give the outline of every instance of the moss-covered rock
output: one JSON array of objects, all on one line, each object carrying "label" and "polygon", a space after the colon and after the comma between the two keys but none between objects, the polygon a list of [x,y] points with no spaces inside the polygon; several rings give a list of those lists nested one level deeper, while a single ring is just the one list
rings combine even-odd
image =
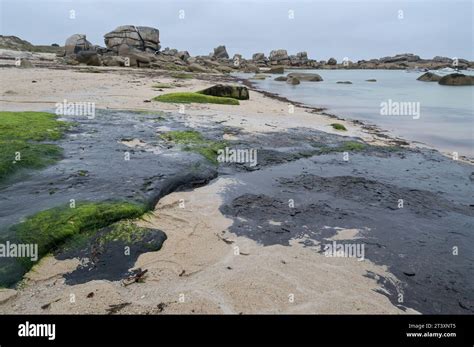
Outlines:
[{"label": "moss-covered rock", "polygon": [[140,205],[126,202],[104,202],[100,203],[76,203],[75,208],[65,207],[59,207],[46,210],[29,217],[23,222],[12,227],[12,230],[18,239],[22,243],[38,245],[38,254],[40,258],[59,247],[71,238],[81,236],[80,234],[94,232],[101,228],[124,218],[132,218],[141,216],[145,211],[145,207]]},{"label": "moss-covered rock", "polygon": [[218,84],[214,86],[210,87],[199,92],[199,93],[213,96],[218,97],[222,97],[231,98],[239,100],[249,100],[249,92],[246,86],[238,86]]},{"label": "moss-covered rock", "polygon": [[239,101],[233,98],[221,97],[206,95],[200,93],[186,92],[179,92],[175,93],[163,94],[152,99],[160,102],[173,103],[205,103],[220,104],[235,105],[239,105]]}]

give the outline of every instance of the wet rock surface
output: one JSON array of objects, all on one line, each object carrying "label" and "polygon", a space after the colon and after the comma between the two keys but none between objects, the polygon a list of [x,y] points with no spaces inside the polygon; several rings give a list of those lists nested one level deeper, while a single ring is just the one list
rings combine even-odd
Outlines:
[{"label": "wet rock surface", "polygon": [[454,73],[452,74],[446,75],[439,79],[438,83],[441,85],[464,86],[469,85],[474,85],[474,76],[465,75],[460,73]]},{"label": "wet rock surface", "polygon": [[[230,230],[238,235],[249,237],[265,245],[289,245],[291,240],[297,239],[304,245],[323,252],[322,246],[341,229],[359,229],[358,238],[337,241],[342,244],[364,244],[366,259],[385,266],[400,280],[399,286],[386,279],[380,281],[394,305],[413,308],[423,313],[453,313],[466,314],[474,312],[474,262],[470,250],[474,247],[473,224],[472,184],[470,177],[472,170],[470,165],[451,160],[434,151],[398,149],[367,146],[359,151],[349,151],[349,160],[345,161],[342,152],[324,153],[302,158],[287,157],[274,166],[260,166],[251,172],[241,171],[235,175],[240,184],[226,193],[226,204],[220,210],[235,221]],[[300,129],[300,143],[327,143],[337,149],[338,137],[334,135],[332,141],[325,135]],[[290,151],[287,146],[297,147],[297,139],[291,135],[280,134],[272,136],[279,141],[269,141],[276,151]],[[398,302],[399,294],[403,294],[403,303]]]},{"label": "wet rock surface", "polygon": [[249,100],[249,92],[246,86],[240,86],[228,85],[218,84],[200,91],[199,93],[218,97],[228,97],[240,100]]},{"label": "wet rock surface", "polygon": [[[170,192],[171,188],[181,186],[192,187],[192,181],[201,182],[214,178],[216,174],[215,168],[203,158],[191,152],[170,151],[160,142],[155,129],[160,126],[172,126],[177,123],[171,119],[166,120],[161,112],[151,113],[141,113],[108,111],[100,110],[92,120],[85,116],[67,116],[63,118],[77,124],[64,140],[55,142],[64,149],[64,159],[52,166],[40,171],[23,172],[1,185],[0,212],[0,225],[4,227],[12,224],[33,213],[62,204],[69,203],[70,199],[91,201],[123,199],[141,203],[153,204],[162,196]],[[128,146],[121,142],[128,139],[140,139],[149,146]]]},{"label": "wet rock surface", "polygon": [[143,253],[160,250],[167,237],[163,231],[155,229],[144,228],[140,228],[126,222],[119,222],[101,230],[88,240],[85,246],[81,247],[76,246],[64,251],[58,252],[56,258],[62,260],[75,258],[82,259],[81,265],[72,272],[65,274],[66,284],[73,285],[87,282],[92,280],[101,279],[116,281],[125,279],[133,274],[133,271],[129,271],[134,265],[139,256]]},{"label": "wet rock surface", "polygon": [[[161,126],[170,127],[183,127],[181,122],[174,121],[172,113],[168,115],[158,111],[149,113],[97,110],[94,118],[86,116],[62,116],[65,120],[75,122],[74,126],[64,139],[56,142],[64,150],[64,159],[42,170],[22,171],[0,185],[0,240],[16,241],[16,237],[11,230],[12,226],[41,211],[55,207],[69,205],[72,198],[77,206],[80,202],[128,201],[146,205],[151,209],[160,198],[174,191],[187,189],[206,184],[217,175],[216,167],[198,154],[173,148],[167,148],[157,135],[157,128]],[[22,266],[15,266],[18,274],[6,274],[0,271],[0,279],[2,283],[11,282],[13,277],[19,279],[23,273]],[[0,266],[5,268],[17,259],[11,258],[0,258]],[[140,139],[140,146],[126,145],[127,140]],[[8,275],[8,280],[2,278]]]}]

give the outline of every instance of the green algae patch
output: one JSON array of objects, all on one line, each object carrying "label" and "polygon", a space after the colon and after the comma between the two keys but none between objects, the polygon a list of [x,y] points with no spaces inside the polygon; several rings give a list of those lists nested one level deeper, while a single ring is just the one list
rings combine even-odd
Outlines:
[{"label": "green algae patch", "polygon": [[[100,229],[120,220],[130,218],[137,218],[144,214],[146,210],[144,206],[127,202],[102,202],[98,203],[77,203],[76,208],[64,207],[58,207],[39,212],[32,216],[27,217],[25,221],[12,227],[12,230],[21,243],[38,245],[38,259],[57,249],[67,241],[74,237],[78,239],[82,236],[88,236]],[[28,269],[34,264],[29,259],[24,262],[24,266]]]},{"label": "green algae patch", "polygon": [[202,134],[197,131],[193,130],[187,130],[185,131],[170,131],[161,135],[161,138],[169,142],[172,142],[176,144],[184,145],[184,150],[191,151],[195,152],[200,154],[211,162],[217,164],[218,151],[225,148],[228,142],[224,141],[217,141],[205,139]]},{"label": "green algae patch", "polygon": [[38,169],[51,164],[60,159],[62,155],[62,150],[58,145],[41,142],[58,140],[63,137],[64,132],[72,125],[62,121],[58,121],[56,115],[43,112],[6,112],[2,111],[0,114],[0,182],[22,168]]},{"label": "green algae patch", "polygon": [[354,152],[361,151],[367,148],[368,146],[363,143],[355,141],[346,141],[333,146],[328,146],[327,144],[317,143],[313,143],[311,144],[312,146],[317,148],[318,155],[319,154],[327,154],[339,152]]},{"label": "green algae patch", "polygon": [[235,99],[227,97],[219,97],[206,95],[198,93],[190,92],[179,92],[175,93],[163,94],[152,99],[160,102],[175,103],[205,103],[218,104],[235,105],[239,105],[239,101]]},{"label": "green algae patch", "polygon": [[360,151],[366,148],[366,145],[362,143],[354,141],[347,141],[346,143],[345,141],[341,147],[341,151]]},{"label": "green algae patch", "polygon": [[[129,220],[123,220],[113,224],[106,228],[107,232],[103,232],[98,235],[97,240],[98,244],[102,246],[106,246],[109,242],[119,242],[130,245],[136,244],[144,241],[147,237],[154,229],[147,228],[136,225],[133,221]],[[161,242],[158,247],[152,244],[148,244],[144,245],[151,251],[155,251],[161,249]]]},{"label": "green algae patch", "polygon": [[343,125],[339,123],[331,123],[333,124],[329,124],[336,130],[344,131],[348,131],[347,130],[344,125]]}]

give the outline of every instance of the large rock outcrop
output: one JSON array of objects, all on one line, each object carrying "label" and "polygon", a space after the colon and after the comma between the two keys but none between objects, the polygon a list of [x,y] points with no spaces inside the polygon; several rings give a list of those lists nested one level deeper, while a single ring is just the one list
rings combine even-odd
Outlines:
[{"label": "large rock outcrop", "polygon": [[214,52],[212,56],[217,59],[229,59],[229,56],[224,45],[222,45],[215,48],[214,47]]},{"label": "large rock outcrop", "polygon": [[155,28],[142,26],[125,25],[118,27],[114,30],[104,35],[104,40],[108,49],[117,53],[125,48],[154,53],[160,50],[159,30]]},{"label": "large rock outcrop", "polygon": [[271,65],[289,65],[290,62],[288,54],[286,50],[282,49],[277,49],[279,50],[273,50],[270,52],[269,59]]},{"label": "large rock outcrop", "polygon": [[299,52],[295,55],[290,55],[290,57],[289,57],[291,65],[296,66],[301,66],[308,65],[309,63],[307,52]]},{"label": "large rock outcrop", "polygon": [[65,55],[68,56],[78,54],[79,52],[86,51],[90,51],[93,47],[91,43],[86,39],[86,35],[82,34],[74,34],[67,39],[65,43]]},{"label": "large rock outcrop", "polygon": [[253,53],[252,60],[256,62],[262,61],[265,61],[266,59],[265,54],[263,53],[255,53],[254,55]]},{"label": "large rock outcrop", "polygon": [[102,62],[100,57],[96,50],[89,50],[87,51],[81,51],[77,53],[74,57],[76,61],[80,63],[92,66],[101,66]]},{"label": "large rock outcrop", "polygon": [[254,55],[253,53],[252,60],[255,65],[262,67],[267,65],[268,61],[264,53],[255,53]]}]

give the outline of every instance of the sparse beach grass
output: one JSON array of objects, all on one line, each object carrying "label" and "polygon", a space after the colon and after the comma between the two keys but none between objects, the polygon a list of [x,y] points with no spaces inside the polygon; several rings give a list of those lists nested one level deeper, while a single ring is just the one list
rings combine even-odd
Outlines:
[{"label": "sparse beach grass", "polygon": [[205,103],[218,104],[235,105],[239,105],[239,101],[235,99],[226,97],[219,97],[206,95],[198,93],[190,92],[180,92],[176,93],[171,93],[158,96],[152,99],[159,102],[175,103]]},{"label": "sparse beach grass", "polygon": [[346,131],[347,131],[346,127],[343,125],[339,123],[334,123],[330,124],[335,130]]},{"label": "sparse beach grass", "polygon": [[184,150],[192,151],[200,154],[213,163],[217,165],[217,154],[219,149],[223,149],[227,145],[227,141],[216,141],[205,139],[199,131],[189,130],[185,131],[170,131],[161,135],[161,138],[167,141],[172,142],[178,144],[184,145]]},{"label": "sparse beach grass", "polygon": [[42,168],[60,159],[62,154],[62,149],[58,146],[53,144],[41,143],[41,141],[51,141],[58,140],[63,136],[64,132],[71,125],[65,122],[57,120],[55,115],[49,113],[39,112],[0,112],[0,182],[21,168]]}]

